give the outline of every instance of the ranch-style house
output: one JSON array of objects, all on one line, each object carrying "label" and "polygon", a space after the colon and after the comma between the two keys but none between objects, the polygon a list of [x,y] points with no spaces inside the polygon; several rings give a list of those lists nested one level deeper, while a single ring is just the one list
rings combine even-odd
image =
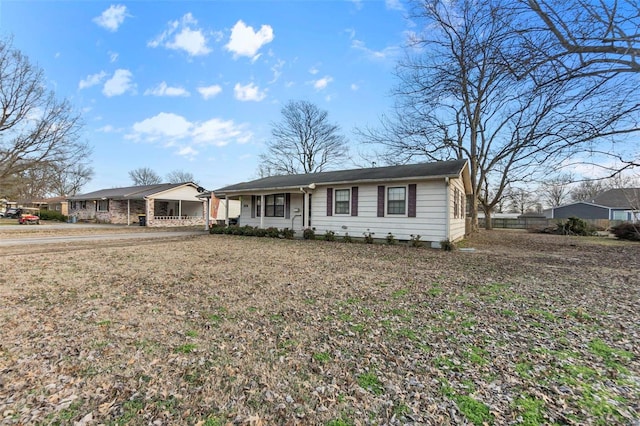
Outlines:
[{"label": "ranch-style house", "polygon": [[420,235],[420,239],[437,248],[442,240],[457,241],[465,236],[465,209],[467,196],[471,194],[471,186],[468,162],[464,159],[438,162],[334,171],[305,174],[273,176],[228,186],[212,191],[217,198],[241,201],[240,224],[263,228],[272,227],[293,229],[299,236],[307,228],[313,228],[317,236],[332,230],[337,236],[363,237],[366,233],[383,240],[390,232],[397,240],[410,240],[412,236]]}]

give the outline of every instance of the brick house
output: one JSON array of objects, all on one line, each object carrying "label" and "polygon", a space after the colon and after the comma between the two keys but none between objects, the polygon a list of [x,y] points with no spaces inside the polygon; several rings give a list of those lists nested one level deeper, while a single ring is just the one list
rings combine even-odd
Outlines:
[{"label": "brick house", "polygon": [[93,221],[101,223],[122,224],[129,224],[142,222],[148,226],[160,227],[165,226],[180,226],[205,225],[208,211],[207,201],[198,198],[203,189],[194,183],[188,182],[176,184],[160,184],[104,189],[89,193],[76,195],[68,198],[69,206],[69,215],[79,221]]}]

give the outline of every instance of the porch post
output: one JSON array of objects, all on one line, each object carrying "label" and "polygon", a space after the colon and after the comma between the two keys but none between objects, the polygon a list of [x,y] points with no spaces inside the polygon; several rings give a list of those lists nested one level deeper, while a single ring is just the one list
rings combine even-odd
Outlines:
[{"label": "porch post", "polygon": [[228,226],[229,226],[229,199],[225,194],[225,225]]},{"label": "porch post", "polygon": [[206,205],[205,206],[205,231],[208,231],[209,229],[209,222],[210,210],[211,198],[205,198]]},{"label": "porch post", "polygon": [[127,226],[131,225],[130,224],[130,201],[128,198],[127,203]]},{"label": "porch post", "polygon": [[303,195],[303,230],[309,227],[309,195],[306,191]]},{"label": "porch post", "polygon": [[265,197],[264,195],[260,195],[260,228],[264,228],[265,204]]},{"label": "porch post", "polygon": [[179,200],[179,216],[181,220],[182,217],[182,200]]}]

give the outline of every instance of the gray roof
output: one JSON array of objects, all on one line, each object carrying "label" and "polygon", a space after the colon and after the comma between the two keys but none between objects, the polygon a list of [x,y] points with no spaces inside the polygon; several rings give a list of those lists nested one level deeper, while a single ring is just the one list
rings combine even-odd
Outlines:
[{"label": "gray roof", "polygon": [[595,204],[611,208],[624,209],[640,209],[640,188],[618,188],[616,189],[610,189],[599,194],[591,201]]},{"label": "gray roof", "polygon": [[311,184],[321,185],[345,183],[384,181],[417,178],[458,177],[464,168],[466,160],[456,160],[383,167],[379,167],[345,170],[305,174],[272,176],[247,182],[238,183],[212,191],[217,194],[223,194],[233,192],[245,192],[255,190],[282,189],[305,187]]},{"label": "gray roof", "polygon": [[149,185],[136,186],[117,188],[104,189],[84,194],[79,194],[68,198],[69,201],[84,200],[115,199],[143,199],[148,196],[188,184],[196,185],[190,182],[173,184],[168,183]]}]

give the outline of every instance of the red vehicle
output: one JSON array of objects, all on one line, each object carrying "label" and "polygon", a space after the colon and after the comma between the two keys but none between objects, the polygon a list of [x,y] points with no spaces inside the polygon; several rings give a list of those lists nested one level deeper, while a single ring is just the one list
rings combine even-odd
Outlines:
[{"label": "red vehicle", "polygon": [[28,214],[22,214],[19,218],[18,220],[19,224],[39,224],[40,222],[40,217],[36,215],[30,214],[26,213]]}]

